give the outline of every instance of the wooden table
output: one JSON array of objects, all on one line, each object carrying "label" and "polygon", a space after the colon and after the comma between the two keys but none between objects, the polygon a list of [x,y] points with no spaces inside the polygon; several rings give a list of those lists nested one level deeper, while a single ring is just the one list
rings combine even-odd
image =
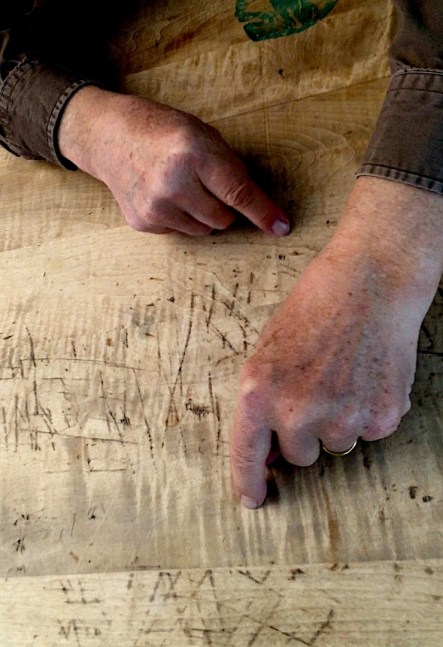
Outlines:
[{"label": "wooden table", "polygon": [[297,35],[252,42],[234,15],[234,2],[202,3],[173,0],[167,3],[144,3],[124,21],[110,48],[125,89],[195,113],[216,126],[247,162],[253,175],[286,207],[295,227],[289,237],[275,240],[244,224],[205,239],[140,234],[129,230],[106,187],[80,172],[72,173],[0,152],[0,369],[2,618],[4,645],[266,645],[273,644],[441,646],[443,639],[442,329],[443,291],[437,295],[422,328],[412,408],[394,437],[360,447],[345,459],[322,456],[312,468],[273,468],[270,501],[258,511],[242,510],[231,491],[228,444],[240,367],[253,348],[260,329],[308,263],[330,238],[345,202],[379,110],[388,81],[387,49],[392,29],[392,9],[385,0],[340,0],[324,20]]}]

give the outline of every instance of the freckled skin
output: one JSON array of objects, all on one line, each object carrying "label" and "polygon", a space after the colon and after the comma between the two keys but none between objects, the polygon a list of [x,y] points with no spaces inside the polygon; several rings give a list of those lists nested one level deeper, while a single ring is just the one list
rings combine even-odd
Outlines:
[{"label": "freckled skin", "polygon": [[[266,464],[270,456],[272,430],[277,436],[280,452],[291,462],[300,466],[312,464],[318,457],[321,439],[333,452],[347,450],[358,437],[372,441],[393,433],[409,406],[409,394],[414,378],[417,342],[420,325],[436,291],[443,266],[443,197],[424,190],[377,178],[363,177],[358,180],[332,240],[312,263],[264,329],[253,354],[242,370],[238,402],[231,437],[231,452],[234,487],[248,507],[258,507],[266,496]],[[238,210],[264,231],[284,236],[288,231],[286,215],[247,177],[246,170],[215,129],[182,112],[138,98],[86,86],[73,96],[64,111],[58,135],[61,153],[86,172],[103,181],[110,188],[129,224],[138,230],[161,234],[176,231],[199,236],[230,226]]]},{"label": "freckled skin", "polygon": [[59,145],[62,154],[83,170],[104,182],[112,192],[130,226],[139,231],[160,234],[176,231],[195,236],[205,236],[214,229],[223,230],[230,226],[239,212],[264,231],[276,235],[286,235],[289,230],[289,223],[283,211],[251,181],[243,164],[224,141],[216,129],[183,112],[130,95],[121,95],[92,87],[85,87],[73,96],[63,114],[59,131]]},{"label": "freckled skin", "polygon": [[309,265],[292,291],[263,329],[253,354],[243,368],[240,380],[240,392],[231,435],[231,450],[234,486],[247,507],[258,507],[266,496],[265,476],[271,445],[271,430],[277,434],[280,453],[291,463],[302,466],[312,464],[319,455],[321,439],[332,451],[345,451],[359,437],[371,441],[393,434],[410,405],[409,395],[414,379],[418,336],[421,323],[436,291],[443,266],[443,198],[426,191],[375,178],[360,178],[357,183],[341,221],[331,241]]}]

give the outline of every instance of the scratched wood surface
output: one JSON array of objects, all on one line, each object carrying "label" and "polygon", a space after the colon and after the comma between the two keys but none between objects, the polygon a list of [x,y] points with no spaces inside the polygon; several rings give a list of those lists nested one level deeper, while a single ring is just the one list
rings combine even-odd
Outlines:
[{"label": "scratched wood surface", "polygon": [[173,570],[100,574],[12,578],[3,585],[2,612],[6,620],[3,635],[7,647],[34,645],[48,647],[65,644],[114,647],[125,645],[216,645],[223,646],[254,645],[305,645],[309,647],[417,647],[440,647],[443,633],[443,560],[416,560],[399,562],[376,562],[368,565],[360,564],[305,565],[297,567]]},{"label": "scratched wood surface", "polygon": [[[229,434],[240,367],[252,349],[260,329],[308,263],[330,237],[341,212],[382,101],[387,82],[386,50],[390,31],[390,4],[342,0],[323,22],[295,37],[252,44],[232,17],[231,1],[199,6],[160,2],[161,12],[142,3],[139,13],[128,19],[110,51],[121,66],[124,87],[192,111],[215,124],[247,162],[256,178],[285,206],[295,226],[289,238],[274,240],[242,223],[229,232],[194,241],[180,236],[156,237],[129,231],[106,187],[79,172],[69,173],[43,163],[22,161],[0,151],[0,286],[1,573],[7,576],[83,574],[145,569],[260,567],[343,562],[379,561],[443,558],[442,351],[443,291],[438,294],[423,325],[412,409],[393,438],[362,446],[343,460],[322,456],[316,465],[302,470],[279,464],[272,470],[270,502],[259,511],[241,510],[231,491],[228,452]],[[18,582],[7,583],[16,596],[21,595]]]}]

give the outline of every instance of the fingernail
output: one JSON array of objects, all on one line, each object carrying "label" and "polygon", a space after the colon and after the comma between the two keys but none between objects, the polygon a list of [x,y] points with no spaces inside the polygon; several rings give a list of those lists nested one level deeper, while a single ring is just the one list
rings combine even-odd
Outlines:
[{"label": "fingernail", "polygon": [[288,234],[290,229],[290,224],[286,221],[280,220],[276,220],[273,225],[272,228],[273,233],[277,236],[284,236]]},{"label": "fingernail", "polygon": [[243,495],[242,497],[241,495],[241,502],[243,506],[249,509],[254,509],[258,508],[260,504],[256,501],[250,498]]}]

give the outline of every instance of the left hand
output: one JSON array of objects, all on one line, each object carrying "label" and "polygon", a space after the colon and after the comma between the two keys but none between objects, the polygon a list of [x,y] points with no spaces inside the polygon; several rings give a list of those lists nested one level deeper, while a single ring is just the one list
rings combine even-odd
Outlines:
[{"label": "left hand", "polygon": [[[346,451],[359,437],[370,442],[393,434],[410,405],[409,395],[414,379],[418,336],[421,323],[434,295],[442,269],[443,229],[443,199],[425,191],[383,180],[361,177],[333,239],[306,270],[292,292],[263,330],[253,355],[246,363],[241,373],[240,392],[231,438],[231,451],[234,486],[245,507],[259,507],[266,495],[266,465],[271,447],[271,431],[276,432],[280,451],[284,458],[295,465],[305,466],[313,463],[319,456],[321,440],[332,451]],[[421,220],[415,232],[407,213],[412,207]],[[382,199],[386,211],[381,213],[378,198]]]}]

